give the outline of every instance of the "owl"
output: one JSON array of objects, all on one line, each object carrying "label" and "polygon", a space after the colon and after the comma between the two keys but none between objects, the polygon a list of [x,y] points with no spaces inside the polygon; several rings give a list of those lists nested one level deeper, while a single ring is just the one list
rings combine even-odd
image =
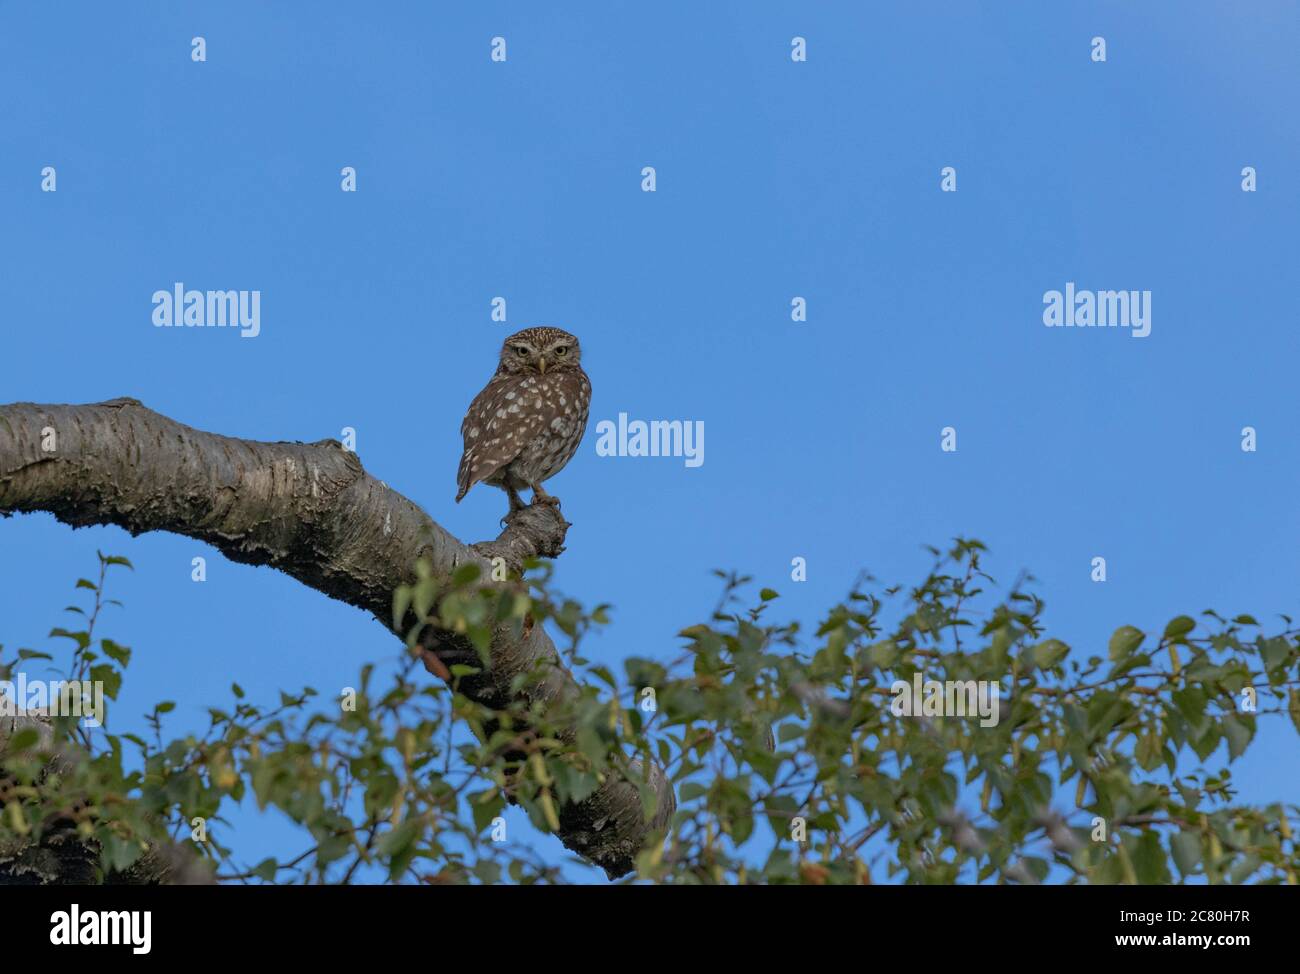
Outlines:
[{"label": "owl", "polygon": [[475,483],[482,482],[505,490],[512,513],[524,506],[518,492],[526,487],[532,491],[534,503],[558,504],[557,500],[543,491],[542,483],[560,471],[572,458],[584,434],[588,418],[591,386],[580,362],[580,346],[576,337],[558,328],[539,327],[522,330],[504,340],[496,372],[471,404],[461,426],[464,448],[457,475],[458,503]]}]

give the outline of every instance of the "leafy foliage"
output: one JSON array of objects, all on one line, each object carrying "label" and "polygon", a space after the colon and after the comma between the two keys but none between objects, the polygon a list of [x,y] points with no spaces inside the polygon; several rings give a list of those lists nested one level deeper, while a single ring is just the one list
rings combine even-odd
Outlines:
[{"label": "leafy foliage", "polygon": [[[667,769],[679,806],[668,833],[651,836],[637,861],[638,878],[661,883],[1066,882],[1297,882],[1296,806],[1238,804],[1230,766],[1251,746],[1261,717],[1282,715],[1300,731],[1300,642],[1293,626],[1269,636],[1252,616],[1178,616],[1158,633],[1120,625],[1103,654],[1083,655],[1044,633],[1043,603],[1022,578],[999,598],[981,567],[982,544],[958,539],[916,588],[877,587],[864,575],[813,630],[773,620],[780,596],[766,587],[747,605],[750,579],[721,573],[723,594],[709,620],[681,632],[682,650],[672,662],[630,657],[618,673],[581,656],[583,637],[609,621],[607,605],[590,611],[553,593],[549,565],[532,565],[528,585],[487,586],[473,564],[442,581],[422,566],[414,583],[394,594],[395,621],[408,624],[410,658],[382,681],[372,665],[331,705],[308,687],[269,706],[251,703],[237,684],[227,706],[210,709],[207,731],[164,740],[169,701],[145,717],[153,737],[87,731],[71,718],[53,718],[54,749],[33,730],[10,734],[0,751],[0,856],[69,827],[99,850],[100,875],[128,869],[149,850],[181,840],[228,882],[565,882],[574,875],[504,828],[507,802],[521,807],[536,830],[550,832],[610,774],[639,782],[649,761]],[[512,703],[489,709],[459,692],[482,672],[494,634],[542,623],[565,635],[564,661],[582,676],[577,692],[540,704],[545,667],[514,677]],[[71,644],[67,677],[98,680],[115,700],[131,650],[97,634],[107,569],[126,561],[101,556],[99,580],[76,583],[94,595],[91,609],[69,608],[85,624],[50,634]],[[238,862],[225,811],[248,795],[301,827],[306,851],[254,864]],[[998,686],[997,722],[970,713],[900,713],[900,689],[926,683]],[[419,640],[427,625],[466,637],[479,659],[449,663],[420,652]],[[49,655],[21,649],[1,677]],[[420,659],[450,685],[428,681]],[[641,783],[647,813],[654,794]]]}]

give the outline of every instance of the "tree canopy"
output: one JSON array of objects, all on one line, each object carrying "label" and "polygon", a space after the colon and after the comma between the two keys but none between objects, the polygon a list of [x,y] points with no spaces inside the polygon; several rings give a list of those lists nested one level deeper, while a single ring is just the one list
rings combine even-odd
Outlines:
[{"label": "tree canopy", "polygon": [[[600,815],[640,814],[650,826],[624,863],[601,862],[611,877],[666,883],[1171,883],[1295,883],[1300,862],[1292,832],[1296,806],[1239,804],[1230,766],[1250,747],[1265,715],[1300,727],[1300,643],[1289,619],[1275,632],[1248,615],[1180,615],[1158,632],[1118,625],[1107,646],[1080,652],[1045,632],[1044,603],[1027,577],[1002,590],[982,569],[983,544],[959,538],[916,586],[882,586],[865,575],[813,625],[780,619],[780,595],[749,578],[719,572],[716,610],[678,635],[679,648],[661,659],[628,658],[616,669],[584,658],[583,639],[615,614],[556,594],[550,563],[529,558],[504,585],[476,561],[443,575],[422,561],[393,595],[393,628],[407,637],[407,663],[387,674],[363,665],[353,688],[288,690],[276,701],[253,701],[234,683],[226,701],[212,701],[205,733],[170,735],[171,701],[160,701],[146,718],[150,734],[120,733],[113,703],[132,662],[132,649],[104,634],[113,572],[130,568],[126,558],[101,556],[97,576],[76,582],[88,604],[69,608],[75,622],[51,630],[59,652],[0,651],[0,680],[43,662],[70,680],[100,681],[110,702],[104,727],[89,730],[74,718],[0,722],[0,874],[7,882],[47,882],[76,868],[87,881],[559,883],[590,876],[537,847],[538,834],[604,830]],[[260,862],[244,862],[225,815],[246,797],[286,815],[302,832],[302,845]],[[558,662],[541,657],[511,676],[510,692],[493,702],[464,688],[483,678],[504,629],[519,639],[544,626],[561,636]],[[432,629],[461,635],[478,657],[435,652],[425,636]],[[629,808],[591,801],[611,780],[636,789],[641,801]],[[575,677],[560,694],[532,692],[554,678],[557,665]],[[534,831],[507,826],[506,803],[523,808]],[[993,710],[974,711],[980,686],[998,695]]]}]

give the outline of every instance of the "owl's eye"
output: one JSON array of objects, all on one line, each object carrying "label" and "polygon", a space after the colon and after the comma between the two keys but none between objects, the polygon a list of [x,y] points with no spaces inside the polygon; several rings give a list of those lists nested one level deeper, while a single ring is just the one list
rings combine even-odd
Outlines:
[{"label": "owl's eye", "polygon": [[554,352],[557,357],[562,357],[566,355],[568,351],[568,346],[561,345],[554,348]]},{"label": "owl's eye", "polygon": [[529,350],[523,346],[514,346],[514,350],[518,356],[522,358],[527,356],[529,354]]}]

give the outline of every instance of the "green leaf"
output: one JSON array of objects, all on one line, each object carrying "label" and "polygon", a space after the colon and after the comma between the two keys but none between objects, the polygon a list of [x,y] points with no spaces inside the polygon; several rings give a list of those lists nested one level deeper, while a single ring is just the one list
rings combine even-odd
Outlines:
[{"label": "green leaf", "polygon": [[1135,757],[1140,767],[1146,771],[1151,771],[1161,763],[1164,749],[1164,740],[1157,732],[1151,731],[1140,738],[1135,749]]},{"label": "green leaf", "polygon": [[1229,754],[1229,760],[1234,760],[1244,752],[1252,739],[1253,731],[1246,721],[1236,715],[1230,714],[1223,719],[1222,726],[1223,732],[1228,744]]},{"label": "green leaf", "polygon": [[6,744],[6,750],[11,753],[26,750],[36,745],[39,741],[40,735],[37,729],[32,727],[24,727],[9,737]]},{"label": "green leaf", "polygon": [[1171,693],[1170,698],[1178,713],[1184,717],[1195,732],[1200,733],[1208,716],[1207,705],[1208,698],[1204,690],[1199,686],[1191,685]]},{"label": "green leaf", "polygon": [[1229,874],[1228,881],[1234,885],[1243,885],[1261,865],[1261,858],[1253,852],[1244,856],[1234,865]]},{"label": "green leaf", "polygon": [[486,830],[505,807],[505,800],[497,790],[489,789],[469,796],[469,802],[471,807],[476,831],[481,833]]},{"label": "green leaf", "polygon": [[1168,885],[1172,880],[1167,864],[1167,858],[1159,836],[1154,830],[1148,830],[1141,833],[1131,854],[1137,881],[1143,885]]},{"label": "green leaf", "polygon": [[1217,724],[1211,722],[1205,732],[1191,742],[1193,750],[1202,761],[1206,760],[1216,749],[1222,736],[1222,732]]},{"label": "green leaf", "polygon": [[103,684],[104,695],[111,699],[116,700],[122,683],[122,677],[119,671],[106,663],[91,667],[89,674],[92,681]]},{"label": "green leaf", "polygon": [[466,586],[475,581],[481,576],[482,572],[481,566],[474,562],[469,562],[455,569],[452,575],[451,579],[453,586],[458,588]]},{"label": "green leaf", "polygon": [[426,619],[437,597],[437,582],[431,577],[421,579],[414,587],[412,601],[417,616],[422,620]]},{"label": "green leaf", "polygon": [[407,819],[384,835],[376,846],[380,856],[390,857],[389,879],[397,879],[403,874],[414,857],[417,841],[420,831],[420,821],[416,819]]},{"label": "green leaf", "polygon": [[128,666],[131,656],[131,650],[127,647],[122,646],[110,639],[101,639],[101,647],[106,655],[123,667]]},{"label": "green leaf", "polygon": [[393,624],[394,628],[399,628],[411,604],[413,593],[411,586],[401,585],[394,591]]},{"label": "green leaf", "polygon": [[1070,649],[1068,645],[1057,639],[1048,639],[1035,647],[1033,652],[1035,665],[1041,669],[1048,669],[1057,665],[1068,656]]},{"label": "green leaf", "polygon": [[90,639],[89,634],[83,631],[71,632],[61,628],[57,627],[50,631],[49,636],[54,637],[67,638],[72,640],[77,643],[80,649],[84,649],[89,645]]},{"label": "green leaf", "polygon": [[891,669],[896,663],[900,654],[897,645],[891,640],[886,640],[871,646],[867,653],[868,661],[873,665],[883,670]]},{"label": "green leaf", "polygon": [[1188,831],[1181,831],[1171,836],[1170,843],[1173,858],[1179,871],[1184,877],[1192,875],[1200,864],[1202,856],[1202,845],[1199,833]]},{"label": "green leaf", "polygon": [[789,722],[781,725],[777,733],[777,739],[781,744],[802,737],[805,733],[805,728],[797,723]]},{"label": "green leaf", "polygon": [[1109,658],[1113,661],[1125,658],[1137,649],[1145,638],[1145,634],[1134,627],[1125,625],[1114,631],[1109,643]]},{"label": "green leaf", "polygon": [[1282,636],[1259,640],[1258,645],[1265,670],[1272,671],[1288,661],[1292,653],[1292,648],[1290,642]]},{"label": "green leaf", "polygon": [[124,870],[131,866],[142,853],[141,844],[137,841],[132,841],[120,838],[110,833],[100,836],[102,863],[109,870]]},{"label": "green leaf", "polygon": [[679,798],[682,804],[696,799],[706,794],[708,789],[702,784],[695,782],[687,782],[680,787],[679,792]]},{"label": "green leaf", "polygon": [[763,588],[760,592],[760,599],[766,602],[778,598],[780,594],[770,588]]},{"label": "green leaf", "polygon": [[1181,615],[1170,621],[1165,630],[1164,634],[1164,638],[1174,640],[1180,640],[1188,633],[1194,629],[1196,624],[1193,618],[1185,615]]},{"label": "green leaf", "polygon": [[738,845],[744,844],[754,832],[754,818],[751,812],[742,811],[732,817],[730,824],[731,839]]}]

